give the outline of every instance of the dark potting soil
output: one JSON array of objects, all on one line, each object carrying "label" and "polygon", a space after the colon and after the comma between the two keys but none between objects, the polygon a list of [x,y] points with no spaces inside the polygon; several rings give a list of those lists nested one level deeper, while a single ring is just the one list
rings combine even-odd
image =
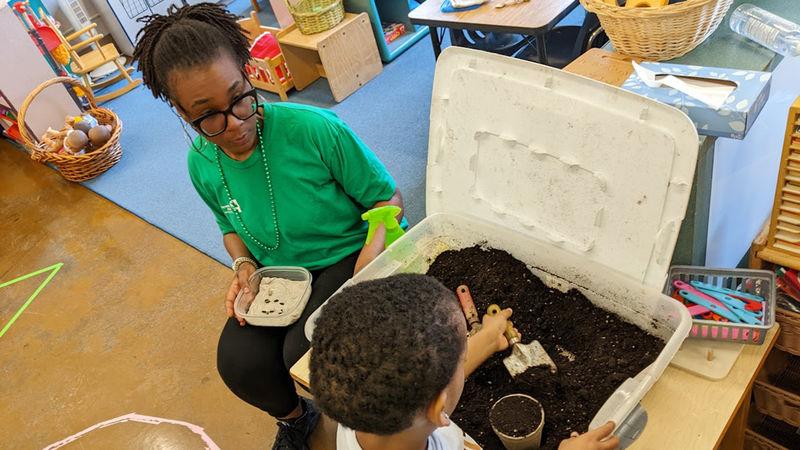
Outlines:
[{"label": "dark potting soil", "polygon": [[[504,251],[474,247],[456,251],[447,251],[438,256],[427,272],[453,291],[463,283],[469,287],[478,310],[483,315],[491,303],[514,309],[512,320],[521,333],[524,344],[538,339],[558,367],[558,374],[551,374],[547,368],[533,368],[512,380],[502,361],[510,352],[500,352],[489,359],[467,379],[460,403],[453,415],[457,424],[487,450],[503,450],[502,444],[492,431],[488,416],[489,410],[496,400],[508,394],[523,393],[532,396],[542,404],[545,414],[542,449],[555,449],[572,431],[585,432],[591,420],[606,400],[624,380],[637,374],[654,361],[665,345],[663,341],[615,315],[597,307],[575,289],[565,293],[549,288],[522,263]],[[567,357],[570,353],[575,356],[574,361]]]},{"label": "dark potting soil", "polygon": [[499,401],[491,409],[489,419],[492,425],[499,431],[505,435],[513,437],[524,437],[534,432],[538,427],[542,419],[541,408],[539,404],[527,397],[519,396],[510,396]]}]

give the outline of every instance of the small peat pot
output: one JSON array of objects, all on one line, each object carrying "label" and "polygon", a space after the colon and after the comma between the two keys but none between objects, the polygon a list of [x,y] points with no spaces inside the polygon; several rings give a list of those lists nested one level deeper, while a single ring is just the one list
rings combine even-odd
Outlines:
[{"label": "small peat pot", "polygon": [[544,411],[541,404],[535,399],[525,394],[511,394],[501,398],[494,403],[490,411],[489,418],[492,428],[507,450],[536,450],[540,447],[544,422]]}]

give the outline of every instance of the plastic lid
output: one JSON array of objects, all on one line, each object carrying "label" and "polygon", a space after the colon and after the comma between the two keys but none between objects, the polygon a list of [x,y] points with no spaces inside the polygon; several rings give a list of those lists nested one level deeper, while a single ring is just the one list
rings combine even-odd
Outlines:
[{"label": "plastic lid", "polygon": [[452,46],[443,52],[437,63],[432,100],[427,175],[427,215],[444,212],[473,215],[562,246],[660,289],[665,279],[690,194],[697,156],[698,137],[694,126],[684,112],[623,90],[539,64]]}]

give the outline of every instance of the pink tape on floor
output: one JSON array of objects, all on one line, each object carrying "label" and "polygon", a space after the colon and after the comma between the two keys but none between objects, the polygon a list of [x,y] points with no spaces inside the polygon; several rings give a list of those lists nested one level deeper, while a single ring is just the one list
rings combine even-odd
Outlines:
[{"label": "pink tape on floor", "polygon": [[54,450],[64,446],[95,430],[107,427],[112,425],[129,421],[156,425],[163,423],[178,425],[186,427],[195,434],[199,435],[206,445],[206,450],[221,450],[206,433],[202,427],[183,421],[162,418],[151,416],[140,415],[136,413],[131,413],[126,415],[122,416],[99,423],[89,427],[60,441],[45,447],[45,450]]}]

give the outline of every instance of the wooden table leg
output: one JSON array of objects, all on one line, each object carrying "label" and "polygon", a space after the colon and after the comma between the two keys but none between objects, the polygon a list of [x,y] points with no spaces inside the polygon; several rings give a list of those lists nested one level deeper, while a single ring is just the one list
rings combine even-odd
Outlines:
[{"label": "wooden table leg", "polygon": [[744,448],[744,437],[747,426],[750,408],[752,384],[746,394],[743,402],[734,416],[732,417],[726,433],[721,440],[718,450],[739,450]]},{"label": "wooden table leg", "polygon": [[437,60],[441,52],[441,44],[438,33],[438,28],[433,26],[429,27],[430,32],[430,36],[433,48],[434,56]]}]

